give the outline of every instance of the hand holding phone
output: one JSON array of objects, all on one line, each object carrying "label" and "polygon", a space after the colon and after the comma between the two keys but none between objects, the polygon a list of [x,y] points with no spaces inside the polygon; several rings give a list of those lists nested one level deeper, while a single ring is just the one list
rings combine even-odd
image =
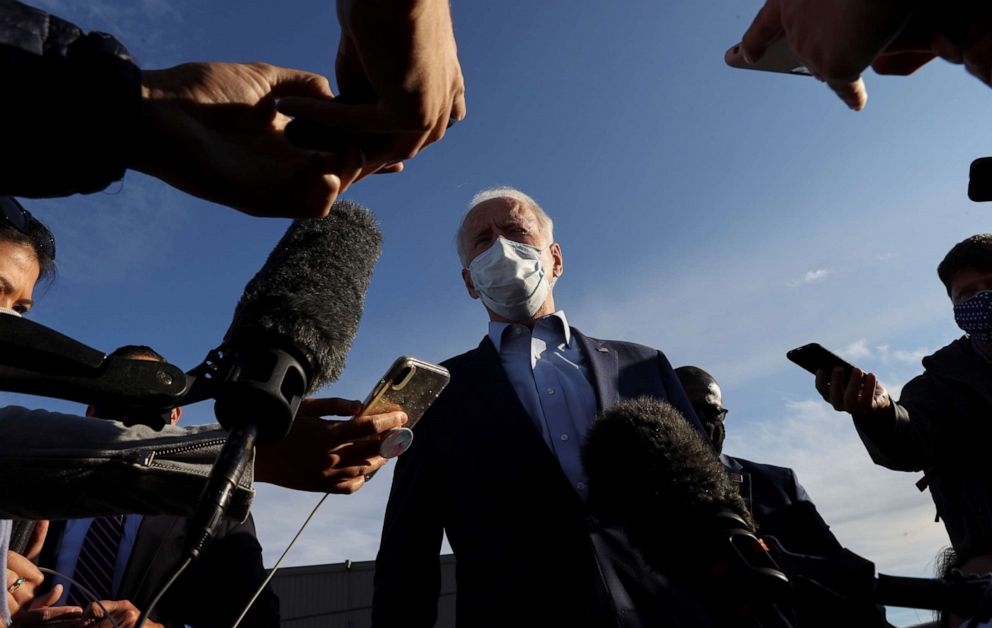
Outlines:
[{"label": "hand holding phone", "polygon": [[835,410],[849,413],[856,416],[886,411],[891,405],[891,400],[885,388],[879,383],[875,374],[865,372],[816,343],[811,343],[787,352],[787,358],[816,376],[816,388],[826,402],[831,404]]},{"label": "hand holding phone", "polygon": [[404,427],[391,430],[380,440],[379,451],[380,455],[385,458],[395,457],[406,451],[412,443],[414,435],[412,429],[429,407],[437,398],[450,379],[450,373],[443,367],[408,356],[400,356],[393,364],[387,372],[379,381],[363,404],[358,417],[402,410],[407,416],[408,422]]},{"label": "hand holding phone", "polygon": [[747,62],[744,57],[744,53],[741,44],[733,45],[725,54],[725,62],[731,67],[739,69],[746,69],[805,76],[813,76],[803,60],[790,48],[785,38],[780,38],[771,44],[760,58],[752,63]]}]

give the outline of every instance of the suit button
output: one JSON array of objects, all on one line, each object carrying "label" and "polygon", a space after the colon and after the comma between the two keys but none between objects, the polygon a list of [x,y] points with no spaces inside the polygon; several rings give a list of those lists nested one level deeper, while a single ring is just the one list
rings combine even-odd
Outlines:
[{"label": "suit button", "polygon": [[569,435],[567,434],[561,434],[560,436],[560,440],[563,441],[568,441],[569,439]]},{"label": "suit button", "polygon": [[580,481],[576,483],[576,488],[581,491],[586,489],[586,485],[585,483]]},{"label": "suit button", "polygon": [[549,395],[554,395],[555,393],[555,389],[551,388],[547,388],[546,393]]}]

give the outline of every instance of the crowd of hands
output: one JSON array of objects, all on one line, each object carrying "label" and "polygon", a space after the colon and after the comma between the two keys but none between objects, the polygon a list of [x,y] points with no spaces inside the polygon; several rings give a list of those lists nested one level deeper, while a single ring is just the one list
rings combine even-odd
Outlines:
[{"label": "crowd of hands", "polygon": [[[341,34],[335,68],[340,100],[333,95],[327,78],[317,74],[263,64],[190,63],[163,70],[143,71],[143,121],[130,167],[151,174],[184,191],[256,216],[325,216],[337,195],[370,174],[400,172],[405,162],[442,137],[451,123],[466,117],[465,85],[457,53],[447,0],[361,1],[337,0]],[[861,74],[869,67],[882,74],[909,74],[937,57],[960,64],[985,83],[992,85],[992,8],[985,3],[902,2],[894,0],[768,0],[741,39],[745,60],[758,61],[770,44],[783,37],[811,71],[853,109],[863,109],[868,98]],[[340,139],[321,151],[318,138],[296,135],[291,143],[283,131],[294,120],[335,132]]]},{"label": "crowd of hands", "polygon": [[[338,90],[347,98],[336,99],[327,78],[317,74],[263,64],[192,63],[142,73],[142,116],[129,168],[145,172],[191,194],[257,216],[317,217],[326,215],[337,196],[368,175],[400,172],[405,162],[442,137],[452,123],[466,116],[465,89],[447,0],[337,0],[341,35],[335,67]],[[992,85],[992,8],[985,3],[885,0],[767,0],[742,38],[741,49],[746,61],[758,61],[770,44],[783,37],[809,69],[853,109],[863,109],[868,97],[861,74],[869,67],[881,74],[907,75],[937,57],[960,64],[986,84]],[[359,403],[337,399],[311,399],[302,406],[289,437],[281,443],[258,447],[255,479],[301,490],[350,494],[364,484],[366,477],[387,462],[376,454],[379,435],[406,422],[401,412],[342,421],[324,421],[321,416],[353,416]],[[110,626],[101,607],[54,607],[62,587],[40,598],[33,595],[43,576],[34,565],[48,526],[41,524],[26,554],[8,553],[7,584],[21,582],[6,595],[18,626],[60,619],[76,625]],[[881,409],[889,405],[885,392],[865,395],[858,392],[877,388],[872,376],[857,372],[848,386],[829,386],[827,373],[818,376],[818,389],[837,409]],[[140,615],[128,600],[104,601],[104,605],[120,626],[132,626]],[[289,123],[316,125],[340,139],[324,148],[319,137],[296,134],[290,142],[285,131]]]}]

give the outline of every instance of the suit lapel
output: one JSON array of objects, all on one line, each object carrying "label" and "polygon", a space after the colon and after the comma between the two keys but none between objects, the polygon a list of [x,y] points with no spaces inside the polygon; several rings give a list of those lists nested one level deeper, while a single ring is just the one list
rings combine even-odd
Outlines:
[{"label": "suit lapel", "polygon": [[611,407],[619,400],[619,394],[617,386],[619,370],[617,351],[604,342],[589,338],[574,328],[571,328],[571,333],[578,343],[590,369],[597,400],[597,411],[602,411]]},{"label": "suit lapel", "polygon": [[488,413],[500,419],[489,423],[485,429],[506,429],[512,433],[514,442],[531,442],[535,440],[540,444],[543,451],[550,455],[539,430],[520,401],[502,366],[502,362],[488,336],[483,339],[468,365],[465,374],[465,380],[475,392],[475,398],[486,401]]},{"label": "suit lapel", "polygon": [[[185,533],[185,520],[179,517],[163,516],[145,516],[140,524],[131,553],[118,590],[118,599],[130,599],[140,608],[144,608],[138,604],[148,602],[155,593],[157,588],[173,569],[177,551],[181,551]],[[178,548],[170,552],[167,546],[178,538]]]},{"label": "suit lapel", "polygon": [[490,438],[492,442],[508,443],[520,454],[531,457],[535,463],[534,473],[548,473],[558,477],[579,507],[582,503],[562,470],[558,461],[545,442],[540,430],[519,399],[503,368],[500,358],[487,335],[472,356],[472,360],[466,364],[463,371],[466,383],[473,389],[473,397],[486,405],[477,415],[486,419],[484,428],[488,433],[498,429],[503,435],[492,434]]}]

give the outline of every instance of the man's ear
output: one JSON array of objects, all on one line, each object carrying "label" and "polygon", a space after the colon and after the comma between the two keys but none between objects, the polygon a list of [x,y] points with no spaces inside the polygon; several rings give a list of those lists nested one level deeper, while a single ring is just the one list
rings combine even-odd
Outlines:
[{"label": "man's ear", "polygon": [[563,258],[561,248],[559,243],[555,242],[550,245],[549,250],[553,258],[552,275],[552,279],[556,279],[563,274]]},{"label": "man's ear", "polygon": [[170,419],[169,421],[171,425],[175,425],[178,423],[182,413],[182,407],[175,407],[170,413]]},{"label": "man's ear", "polygon": [[87,417],[94,417],[94,406],[92,405],[88,405],[85,411],[84,415]]},{"label": "man's ear", "polygon": [[467,268],[463,268],[461,272],[462,278],[464,282],[467,291],[471,298],[475,299],[479,299],[480,297],[479,293],[476,290],[472,281],[470,272]]}]

